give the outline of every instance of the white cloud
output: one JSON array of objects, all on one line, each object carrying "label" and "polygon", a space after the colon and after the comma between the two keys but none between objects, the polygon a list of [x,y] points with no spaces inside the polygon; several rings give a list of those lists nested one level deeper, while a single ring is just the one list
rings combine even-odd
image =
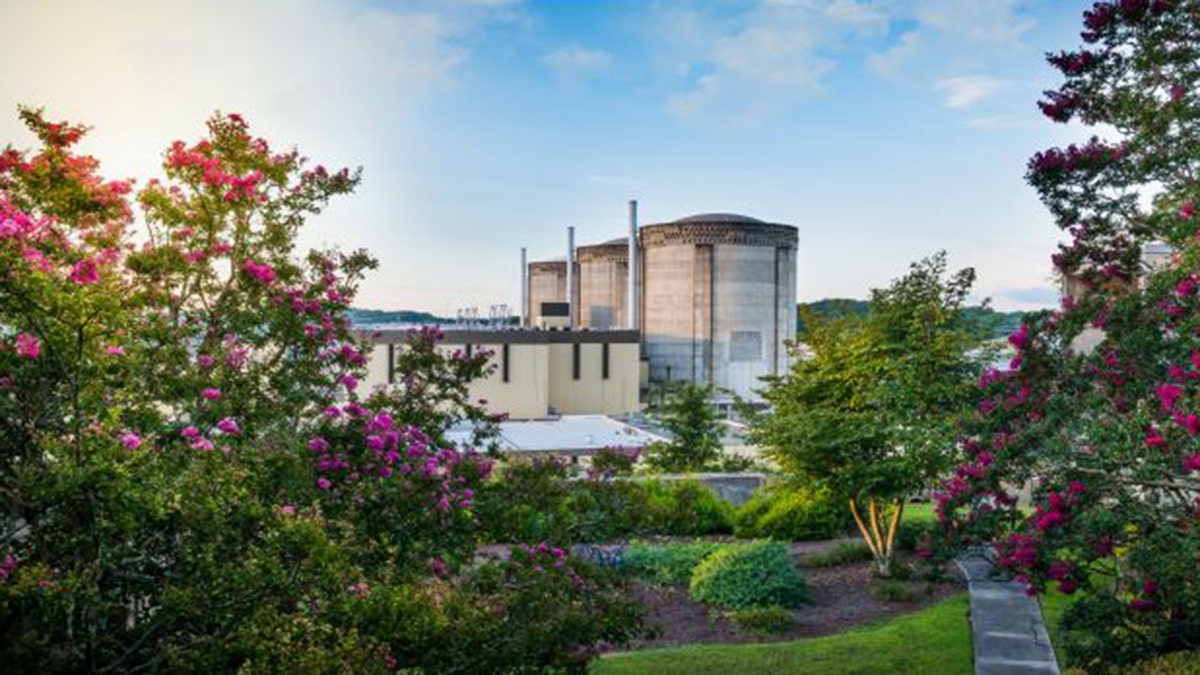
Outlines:
[{"label": "white cloud", "polygon": [[915,19],[924,26],[965,37],[973,41],[1003,43],[1018,41],[1035,23],[1018,12],[1019,0],[913,0],[912,13]]},{"label": "white cloud", "polygon": [[672,63],[682,60],[687,64],[683,85],[668,101],[670,111],[686,117],[712,107],[731,109],[738,115],[753,117],[766,114],[783,102],[820,91],[826,76],[836,67],[835,53],[854,35],[883,33],[888,18],[872,4],[850,0],[764,0],[737,16],[716,15],[712,7],[679,9],[678,4],[659,9],[656,34],[676,56]]},{"label": "white cloud", "polygon": [[943,79],[936,84],[935,88],[944,93],[945,98],[944,103],[947,107],[955,109],[964,109],[969,108],[1009,87],[1012,83],[1005,80],[983,76],[963,76]]},{"label": "white cloud", "polygon": [[612,58],[609,53],[601,49],[589,49],[575,45],[564,47],[545,53],[540,59],[541,64],[548,68],[560,77],[573,78],[593,74],[607,69],[612,63]]},{"label": "white cloud", "polygon": [[905,32],[899,36],[897,43],[883,52],[868,57],[868,67],[878,74],[885,75],[893,73],[907,62],[921,47],[923,39],[919,31],[914,30]]}]

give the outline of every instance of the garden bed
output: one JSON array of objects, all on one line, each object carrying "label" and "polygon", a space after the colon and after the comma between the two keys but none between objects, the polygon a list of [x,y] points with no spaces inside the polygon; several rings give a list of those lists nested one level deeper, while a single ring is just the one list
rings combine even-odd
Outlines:
[{"label": "garden bed", "polygon": [[[652,639],[643,640],[636,648],[641,649],[688,644],[770,642],[834,634],[890,617],[919,610],[937,603],[962,590],[964,586],[956,575],[941,583],[911,582],[918,587],[929,589],[910,602],[888,602],[877,599],[871,591],[869,562],[859,562],[835,567],[802,569],[807,582],[811,602],[793,611],[795,624],[785,631],[769,636],[754,635],[741,630],[721,612],[691,600],[686,586],[657,587],[639,582],[635,588],[636,598],[646,607],[648,624],[658,627],[659,633]],[[793,554],[799,548],[807,553],[818,547],[806,544],[793,546]],[[796,557],[802,562],[803,554]]]}]

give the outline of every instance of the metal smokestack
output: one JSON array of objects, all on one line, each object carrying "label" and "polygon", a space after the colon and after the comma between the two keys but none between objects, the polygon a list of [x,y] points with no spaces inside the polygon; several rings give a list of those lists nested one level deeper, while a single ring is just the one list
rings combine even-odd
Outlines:
[{"label": "metal smokestack", "polygon": [[637,200],[629,200],[629,222],[630,228],[628,244],[628,272],[627,295],[627,307],[628,327],[632,330],[636,330],[638,326],[637,318],[637,278],[638,258],[637,254],[638,246],[638,215],[637,210],[638,204]]},{"label": "metal smokestack", "polygon": [[525,247],[520,248],[520,273],[521,285],[520,296],[521,300],[520,311],[520,320],[519,327],[524,328],[529,326],[529,310],[528,306],[529,302],[528,292],[529,288],[527,258],[527,251]]},{"label": "metal smokestack", "polygon": [[568,248],[566,274],[566,300],[568,307],[568,325],[570,329],[575,327],[574,277],[575,241],[575,228],[572,226],[568,226]]}]

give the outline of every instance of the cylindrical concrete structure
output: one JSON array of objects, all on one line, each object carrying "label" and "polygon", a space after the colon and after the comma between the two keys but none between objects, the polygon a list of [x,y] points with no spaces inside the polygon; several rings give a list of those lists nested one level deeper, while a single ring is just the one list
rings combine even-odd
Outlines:
[{"label": "cylindrical concrete structure", "polygon": [[596,329],[610,329],[626,326],[628,321],[627,287],[628,281],[628,241],[622,238],[590,246],[582,246],[577,249],[578,292],[579,302],[578,325]]},{"label": "cylindrical concrete structure", "polygon": [[790,364],[786,343],[794,338],[796,317],[796,259],[799,231],[793,226],[769,223],[735,214],[705,214],[641,228],[642,264],[641,326],[651,381],[686,380],[712,385],[751,400],[759,400],[754,391],[763,387],[760,377],[785,373]]},{"label": "cylindrical concrete structure", "polygon": [[577,285],[575,278],[575,232],[573,226],[569,226],[567,230],[568,238],[568,244],[566,266],[566,288],[568,308],[568,326],[573,329],[577,324],[577,314],[578,304],[576,291]]},{"label": "cylindrical concrete structure", "polygon": [[528,305],[527,310],[531,325],[537,325],[538,318],[542,316],[542,303],[566,303],[567,271],[566,261],[556,260],[550,261],[536,261],[528,263]]}]

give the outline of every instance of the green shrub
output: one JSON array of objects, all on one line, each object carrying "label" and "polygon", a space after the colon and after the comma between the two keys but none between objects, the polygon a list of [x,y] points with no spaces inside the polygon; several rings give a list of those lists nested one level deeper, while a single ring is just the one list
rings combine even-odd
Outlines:
[{"label": "green shrub", "polygon": [[871,560],[873,556],[869,547],[863,542],[842,542],[825,551],[814,553],[803,559],[802,566],[815,568],[834,567]]},{"label": "green shrub", "polygon": [[902,602],[907,603],[916,601],[925,593],[924,589],[916,585],[897,579],[872,579],[871,584],[871,593],[877,600],[888,602]]},{"label": "green shrub", "polygon": [[709,487],[702,482],[694,480],[679,480],[675,481],[648,481],[640,484],[646,490],[649,502],[650,528],[653,533],[668,536],[702,536],[732,533],[735,510],[730,504],[722,499]]},{"label": "green shrub", "polygon": [[777,635],[786,631],[794,625],[795,619],[791,611],[783,607],[777,606],[742,609],[729,612],[726,616],[736,624],[741,631],[755,635]]},{"label": "green shrub", "polygon": [[634,481],[594,477],[589,479],[571,482],[567,509],[575,516],[570,540],[582,543],[600,543],[627,539],[650,531],[652,514],[648,492],[642,485]]},{"label": "green shrub", "polygon": [[757,542],[749,544],[724,548],[708,556],[693,571],[690,587],[692,598],[698,602],[736,609],[777,605],[791,607],[801,604],[807,597],[804,577],[798,572],[786,546],[777,542]]},{"label": "green shrub", "polygon": [[833,500],[829,492],[778,488],[768,488],[759,490],[736,514],[734,525],[735,536],[746,538],[766,538],[784,541],[807,541],[834,538],[845,533],[849,525],[849,513],[846,506]]},{"label": "green shrub", "polygon": [[558,458],[540,458],[508,457],[501,465],[496,475],[482,486],[475,498],[475,513],[482,540],[497,543],[530,542],[547,542],[558,545],[572,543],[572,532],[577,529],[578,513],[571,509],[568,502],[572,485],[566,480],[570,465]]},{"label": "green shrub", "polygon": [[1200,651],[1182,651],[1168,654],[1140,662],[1130,667],[1125,668],[1119,671],[1122,675],[1200,675]]},{"label": "green shrub", "polygon": [[1165,650],[1166,637],[1162,632],[1162,626],[1151,617],[1131,610],[1128,604],[1112,596],[1085,596],[1076,601],[1064,612],[1059,628],[1059,635],[1052,637],[1058,640],[1067,664],[1091,672],[1096,671],[1103,672],[1104,668],[1124,666],[1148,659]]},{"label": "green shrub", "polygon": [[623,559],[623,564],[628,571],[636,576],[658,584],[685,584],[690,581],[693,570],[707,557],[720,549],[739,544],[722,544],[707,542],[675,543],[658,545],[641,542],[634,542],[629,546]]}]

